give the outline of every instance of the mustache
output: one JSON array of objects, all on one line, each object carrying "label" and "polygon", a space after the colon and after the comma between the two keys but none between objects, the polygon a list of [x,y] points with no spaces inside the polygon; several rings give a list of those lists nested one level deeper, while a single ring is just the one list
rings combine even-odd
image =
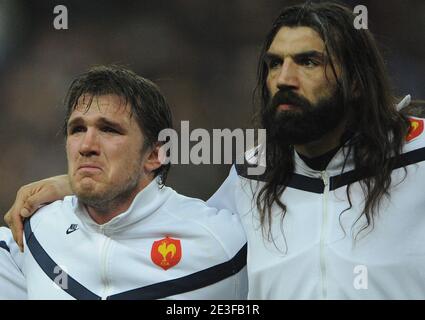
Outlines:
[{"label": "mustache", "polygon": [[296,106],[306,110],[311,109],[311,103],[305,98],[297,94],[291,90],[279,90],[273,97],[271,101],[270,106],[272,109],[276,109],[279,105],[283,104],[287,104]]}]

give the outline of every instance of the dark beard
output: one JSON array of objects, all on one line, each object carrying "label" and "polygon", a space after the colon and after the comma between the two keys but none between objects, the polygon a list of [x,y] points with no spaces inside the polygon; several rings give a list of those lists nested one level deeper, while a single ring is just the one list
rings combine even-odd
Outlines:
[{"label": "dark beard", "polygon": [[[267,129],[267,137],[268,143],[275,143],[279,145],[301,145],[318,140],[326,134],[336,128],[341,122],[345,114],[344,101],[341,91],[338,87],[330,97],[320,99],[316,104],[312,104],[305,98],[297,94],[290,90],[281,90],[276,93],[273,98],[267,106],[262,112],[261,116],[263,128]],[[280,104],[291,104],[297,108],[293,110],[278,111],[277,109]]]}]

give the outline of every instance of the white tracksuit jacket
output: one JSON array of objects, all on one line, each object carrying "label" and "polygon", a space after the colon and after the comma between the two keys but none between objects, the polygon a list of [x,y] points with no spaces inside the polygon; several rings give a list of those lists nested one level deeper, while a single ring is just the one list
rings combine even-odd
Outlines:
[{"label": "white tracksuit jacket", "polygon": [[25,279],[19,266],[22,265],[23,256],[19,251],[18,247],[14,241],[10,230],[4,227],[0,227],[0,300],[7,299],[27,299],[25,284]]},{"label": "white tracksuit jacket", "polygon": [[180,195],[170,188],[166,187],[160,188],[155,180],[137,195],[130,208],[104,225],[98,225],[90,218],[75,196],[67,197],[62,201],[57,201],[40,209],[25,225],[24,271],[26,278],[29,299],[245,299],[247,294],[246,263],[246,240],[237,216],[226,210],[217,210],[206,206],[205,202]]},{"label": "white tracksuit jacket", "polygon": [[[412,129],[397,166],[392,173],[391,198],[383,200],[373,231],[359,234],[356,242],[353,238],[366,221],[362,218],[354,225],[363,208],[364,197],[350,156],[342,175],[341,173],[346,147],[340,149],[323,172],[314,171],[295,153],[295,175],[284,192],[281,201],[287,205],[287,214],[281,224],[280,211],[276,206],[273,212],[272,232],[275,243],[263,239],[254,194],[263,184],[260,177],[247,176],[247,166],[258,162],[252,155],[248,157],[248,164],[232,166],[229,177],[207,203],[211,206],[230,209],[239,214],[247,236],[248,246],[247,264],[249,283],[248,299],[425,299],[425,136],[423,119],[412,119]],[[343,214],[339,214],[349,207],[346,194],[347,184],[353,182],[350,191],[353,207]],[[404,168],[408,171],[405,177]]]}]

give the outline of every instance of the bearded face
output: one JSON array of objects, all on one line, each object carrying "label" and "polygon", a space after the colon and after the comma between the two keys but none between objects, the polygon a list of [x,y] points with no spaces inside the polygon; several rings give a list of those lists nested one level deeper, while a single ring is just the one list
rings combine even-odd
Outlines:
[{"label": "bearded face", "polygon": [[314,30],[308,27],[282,27],[277,33],[265,55],[264,61],[268,68],[266,83],[271,98],[262,112],[262,126],[267,129],[268,140],[278,143],[296,145],[301,145],[318,140],[341,124],[345,112],[343,96],[337,80],[341,73],[338,63],[334,64],[335,70],[331,67],[329,62],[334,58],[329,57],[323,41],[319,34]]},{"label": "bearded face", "polygon": [[289,88],[284,88],[276,93],[262,113],[262,121],[263,127],[267,129],[267,136],[270,141],[280,144],[301,145],[320,139],[324,135],[337,127],[341,122],[345,113],[343,97],[340,90],[336,89],[330,96],[326,96],[318,99],[317,103],[312,103],[304,97],[296,93]]}]

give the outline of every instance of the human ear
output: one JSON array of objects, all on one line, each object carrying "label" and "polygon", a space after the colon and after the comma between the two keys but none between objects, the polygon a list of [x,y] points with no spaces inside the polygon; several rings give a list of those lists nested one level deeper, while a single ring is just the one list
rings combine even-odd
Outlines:
[{"label": "human ear", "polygon": [[150,174],[151,173],[157,169],[162,165],[160,160],[159,157],[159,151],[161,146],[159,144],[155,144],[150,150],[146,156],[146,159],[143,165],[143,169],[144,169],[146,173]]}]

